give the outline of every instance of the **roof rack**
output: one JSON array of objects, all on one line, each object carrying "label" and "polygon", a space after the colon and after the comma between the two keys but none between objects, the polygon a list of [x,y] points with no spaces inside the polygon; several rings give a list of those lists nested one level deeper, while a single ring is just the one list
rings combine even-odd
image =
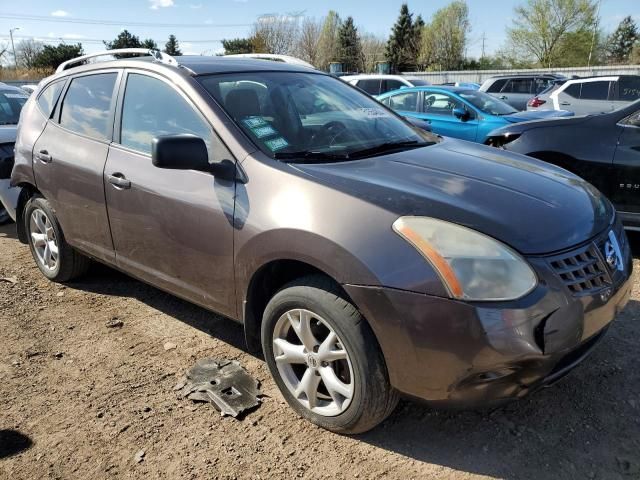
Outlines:
[{"label": "roof rack", "polygon": [[178,63],[175,58],[156,49],[136,48],[126,48],[122,49],[116,49],[103,51],[91,54],[84,55],[64,62],[59,65],[56,70],[56,73],[59,73],[85,61],[92,58],[104,56],[111,56],[119,54],[136,54],[153,56],[154,60],[169,65],[178,66]]}]

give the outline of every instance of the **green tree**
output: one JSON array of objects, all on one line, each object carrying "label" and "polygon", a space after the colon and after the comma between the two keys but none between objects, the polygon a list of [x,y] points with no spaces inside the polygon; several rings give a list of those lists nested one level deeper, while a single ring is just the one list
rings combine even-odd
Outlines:
[{"label": "green tree", "polygon": [[541,66],[550,67],[556,65],[559,60],[563,42],[569,34],[577,32],[592,31],[597,22],[596,5],[594,0],[526,0],[526,3],[515,8],[513,26],[507,30],[509,48],[515,56],[520,56],[536,60]]},{"label": "green tree", "polygon": [[254,53],[254,47],[253,42],[251,38],[236,38],[234,39],[222,40],[222,46],[223,46],[225,55],[241,54]]},{"label": "green tree", "polygon": [[339,16],[335,11],[330,10],[322,23],[322,28],[318,42],[317,67],[323,70],[329,70],[330,63],[338,61],[338,32],[342,22]]},{"label": "green tree", "polygon": [[[113,41],[110,42],[102,41],[108,50],[128,48],[135,48],[158,49],[156,42],[152,39],[146,39],[141,41],[138,36],[132,34],[124,28]],[[117,58],[122,58],[135,57],[136,55],[123,54],[125,55],[117,55]]]},{"label": "green tree", "polygon": [[61,43],[56,46],[48,45],[44,45],[41,50],[37,55],[32,65],[37,68],[51,69],[55,69],[62,63],[66,61],[83,55],[84,52],[81,44],[67,44]]},{"label": "green tree", "polygon": [[397,71],[412,71],[416,69],[417,63],[419,40],[422,30],[423,22],[420,16],[415,23],[419,23],[420,27],[416,29],[413,19],[413,15],[409,10],[408,6],[405,2],[401,7],[399,16],[396,22],[392,28],[392,32],[388,40],[386,50],[386,58],[390,62],[393,69]]},{"label": "green tree", "polygon": [[468,8],[466,2],[461,0],[457,0],[452,2],[447,6],[438,10],[434,15],[430,24],[423,26],[420,39],[419,60],[421,64],[430,68],[445,70],[456,70],[462,68],[464,61],[467,38],[470,28],[470,23],[468,17]]},{"label": "green tree", "polygon": [[350,15],[338,30],[338,61],[343,64],[343,70],[350,72],[360,72],[363,68],[363,54],[359,36],[352,17]]},{"label": "green tree", "polygon": [[607,38],[606,51],[607,61],[611,63],[628,63],[631,53],[637,40],[640,39],[640,31],[631,16],[626,16],[620,23],[614,32]]},{"label": "green tree", "polygon": [[168,39],[165,45],[164,53],[173,56],[181,56],[182,53],[179,47],[179,44],[175,36],[176,35],[171,34]]}]

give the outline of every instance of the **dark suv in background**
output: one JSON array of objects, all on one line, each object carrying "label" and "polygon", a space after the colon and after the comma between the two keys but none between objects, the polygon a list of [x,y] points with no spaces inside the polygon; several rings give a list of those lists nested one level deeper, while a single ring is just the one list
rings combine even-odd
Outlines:
[{"label": "dark suv in background", "polygon": [[528,101],[533,97],[546,90],[557,80],[567,78],[561,75],[549,74],[539,74],[537,75],[525,75],[495,76],[484,81],[480,88],[481,91],[488,93],[502,100],[518,110],[526,110]]},{"label": "dark suv in background", "polygon": [[12,183],[21,188],[17,222],[19,239],[28,243],[37,266],[49,280],[64,282],[83,274],[92,258],[243,324],[249,347],[261,350],[283,396],[300,415],[333,432],[356,433],[372,428],[392,412],[401,393],[442,405],[479,406],[519,398],[563,376],[589,353],[630,296],[631,255],[625,234],[610,202],[588,183],[563,170],[529,158],[488,147],[437,137],[419,130],[358,89],[321,72],[284,63],[219,57],[170,57],[151,50],[152,57],[81,64],[98,54],[76,59],[45,80],[25,105],[18,133]]}]

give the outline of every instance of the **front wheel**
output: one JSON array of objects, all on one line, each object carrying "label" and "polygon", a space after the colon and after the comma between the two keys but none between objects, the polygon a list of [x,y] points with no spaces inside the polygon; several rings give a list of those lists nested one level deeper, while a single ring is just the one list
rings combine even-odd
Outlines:
[{"label": "front wheel", "polygon": [[66,241],[56,217],[48,201],[41,196],[34,196],[26,203],[24,217],[25,227],[28,237],[28,242],[34,259],[38,267],[45,277],[56,282],[63,282],[71,280],[85,273],[89,266],[90,260],[72,248]]},{"label": "front wheel", "polygon": [[354,434],[367,431],[383,421],[395,409],[399,395],[390,385],[385,363],[377,341],[369,326],[353,304],[348,301],[337,286],[327,278],[319,276],[309,276],[288,284],[271,299],[264,312],[262,328],[262,343],[266,361],[278,387],[289,404],[299,415],[324,428],[339,433]]}]

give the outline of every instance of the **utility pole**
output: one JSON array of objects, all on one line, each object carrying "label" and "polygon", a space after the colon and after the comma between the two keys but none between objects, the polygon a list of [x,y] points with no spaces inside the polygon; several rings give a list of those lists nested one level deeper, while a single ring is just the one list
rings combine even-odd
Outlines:
[{"label": "utility pole", "polygon": [[599,15],[601,3],[601,0],[598,2],[595,21],[594,22],[591,44],[588,59],[588,65],[586,66],[590,67],[591,65],[592,55],[594,47],[596,33],[597,31],[599,20]]},{"label": "utility pole", "polygon": [[9,30],[11,43],[13,53],[14,61],[14,68],[17,68],[17,59],[16,54],[13,37],[13,32],[21,29],[19,28],[21,27],[16,27],[14,28]]},{"label": "utility pole", "polygon": [[485,55],[485,48],[486,38],[486,34],[487,33],[483,32],[482,39],[482,46],[481,55],[481,59],[484,59]]}]

